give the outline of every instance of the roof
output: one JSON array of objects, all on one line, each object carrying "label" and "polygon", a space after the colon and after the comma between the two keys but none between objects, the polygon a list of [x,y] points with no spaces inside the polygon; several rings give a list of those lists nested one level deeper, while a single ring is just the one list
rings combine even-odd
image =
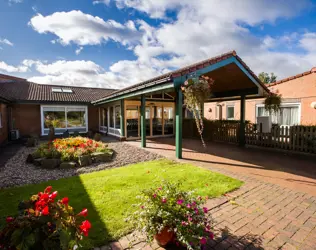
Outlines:
[{"label": "roof", "polygon": [[285,78],[275,82],[268,84],[266,84],[267,87],[271,87],[282,83],[287,82],[291,80],[299,78],[313,73],[316,73],[316,67],[314,67],[310,70],[305,72],[289,77]]},{"label": "roof", "polygon": [[[86,103],[90,103],[95,100],[99,99],[115,90],[112,89],[91,88],[81,87],[64,86],[52,85],[38,84],[24,80],[17,81],[15,80],[6,80],[1,79],[0,82],[0,97],[1,97],[12,102],[63,102]],[[73,93],[60,93],[52,92],[52,88],[64,88],[71,89]]]},{"label": "roof", "polygon": [[127,92],[131,92],[143,88],[148,86],[146,85],[154,85],[167,82],[172,80],[173,78],[193,72],[197,70],[222,61],[231,57],[235,57],[245,68],[256,81],[267,91],[269,91],[268,89],[250,69],[237,54],[234,50],[224,54],[204,60],[199,62],[179,69],[150,79],[128,87],[113,92],[105,96],[101,99],[94,102],[98,102],[115,96],[119,96]]}]

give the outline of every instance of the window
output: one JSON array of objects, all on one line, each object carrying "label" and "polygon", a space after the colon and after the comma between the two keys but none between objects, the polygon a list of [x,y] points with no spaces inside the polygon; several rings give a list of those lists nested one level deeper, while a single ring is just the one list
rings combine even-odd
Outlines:
[{"label": "window", "polygon": [[[300,124],[300,114],[299,116],[300,110],[300,104],[285,104],[280,107],[280,111],[278,113],[274,113],[270,116],[272,116],[272,123],[274,124],[291,126]],[[265,110],[265,109],[263,105],[257,105],[257,113],[256,111],[257,116],[269,116],[269,112]]]},{"label": "window", "polygon": [[67,130],[70,132],[76,132],[74,131],[83,132],[87,132],[87,107],[83,106],[41,106],[42,114],[42,134],[47,135],[49,131],[49,127],[52,126],[55,128],[55,134],[61,134]]},{"label": "window", "polygon": [[62,91],[62,89],[60,88],[52,88],[52,92],[59,93],[63,92]]},{"label": "window", "polygon": [[164,134],[167,135],[173,134],[174,120],[174,108],[172,107],[166,107],[162,108],[164,109],[163,120],[164,118]]},{"label": "window", "polygon": [[227,108],[227,112],[226,116],[227,120],[233,120],[234,118],[234,106],[229,106],[228,104]]},{"label": "window", "polygon": [[70,89],[62,88],[62,92],[65,93],[71,93],[74,92]]},{"label": "window", "polygon": [[110,107],[110,115],[109,113],[110,117],[110,127],[114,128],[114,107]]},{"label": "window", "polygon": [[115,127],[116,129],[120,129],[120,119],[121,113],[120,106],[115,106]]}]

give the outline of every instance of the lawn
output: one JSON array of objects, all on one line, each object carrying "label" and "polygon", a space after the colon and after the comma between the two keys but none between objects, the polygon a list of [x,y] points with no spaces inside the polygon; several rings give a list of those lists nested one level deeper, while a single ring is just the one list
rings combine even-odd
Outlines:
[{"label": "lawn", "polygon": [[69,204],[75,208],[78,213],[83,208],[87,208],[89,212],[88,218],[91,222],[93,227],[89,236],[83,243],[86,248],[103,245],[112,240],[116,239],[132,230],[132,225],[127,224],[124,220],[133,209],[132,204],[137,203],[136,196],[144,189],[151,187],[158,187],[159,183],[164,179],[175,182],[181,182],[183,190],[196,190],[197,195],[216,197],[233,190],[241,186],[242,182],[238,180],[188,164],[182,164],[167,160],[159,160],[148,162],[135,164],[120,168],[111,169],[58,180],[49,182],[1,190],[0,195],[0,215],[1,213],[0,225],[4,223],[4,218],[9,215],[14,215],[19,200],[28,199],[31,195],[43,190],[46,186],[50,185],[59,192],[59,199],[65,196],[69,197]]}]

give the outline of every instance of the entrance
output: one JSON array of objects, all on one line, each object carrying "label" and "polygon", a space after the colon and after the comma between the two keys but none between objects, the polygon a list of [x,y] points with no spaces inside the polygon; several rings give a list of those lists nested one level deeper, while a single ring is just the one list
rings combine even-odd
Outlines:
[{"label": "entrance", "polygon": [[[145,113],[146,125],[146,137],[160,137],[166,135],[173,135],[174,127],[174,103],[158,103],[152,102],[148,105],[146,105]],[[140,133],[140,103],[133,102],[133,106],[132,103],[126,102],[126,121],[125,119],[126,126],[127,138],[140,138],[141,134]]]}]

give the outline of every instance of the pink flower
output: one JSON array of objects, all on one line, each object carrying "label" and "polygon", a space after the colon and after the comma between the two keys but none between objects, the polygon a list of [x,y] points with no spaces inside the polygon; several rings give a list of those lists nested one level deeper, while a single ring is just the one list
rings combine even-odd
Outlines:
[{"label": "pink flower", "polygon": [[206,238],[202,237],[200,240],[201,245],[205,245],[207,242]]},{"label": "pink flower", "polygon": [[162,203],[166,203],[167,201],[167,199],[166,198],[162,198]]},{"label": "pink flower", "polygon": [[178,205],[182,205],[184,201],[181,199],[180,198],[177,202]]},{"label": "pink flower", "polygon": [[187,222],[183,221],[181,223],[182,226],[187,226],[189,224]]},{"label": "pink flower", "polygon": [[214,234],[212,232],[209,234],[209,238],[212,239],[214,238]]},{"label": "pink flower", "polygon": [[194,210],[196,214],[199,214],[199,211],[196,207]]},{"label": "pink flower", "polygon": [[157,194],[153,194],[153,197],[156,198],[157,196]]},{"label": "pink flower", "polygon": [[191,208],[191,204],[187,204],[187,208],[191,209],[189,208]]},{"label": "pink flower", "polygon": [[203,208],[204,213],[208,213],[208,208],[204,207]]},{"label": "pink flower", "polygon": [[188,217],[188,221],[189,219],[190,223],[193,219],[190,217]]},{"label": "pink flower", "polygon": [[144,209],[144,206],[143,205],[139,208]]}]

